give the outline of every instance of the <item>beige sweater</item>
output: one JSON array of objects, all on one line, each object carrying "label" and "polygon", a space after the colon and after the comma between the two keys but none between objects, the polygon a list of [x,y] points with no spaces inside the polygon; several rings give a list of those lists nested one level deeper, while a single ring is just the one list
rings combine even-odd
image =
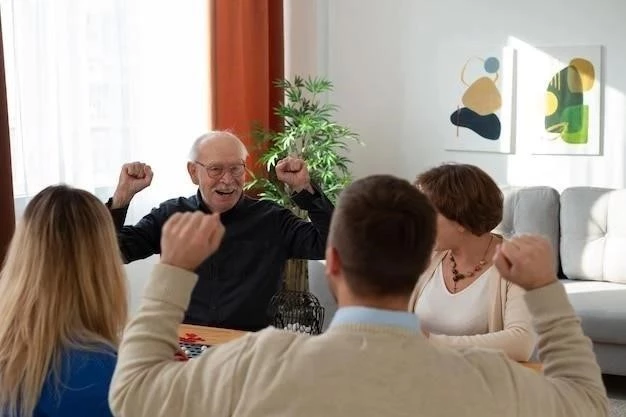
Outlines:
[{"label": "beige sweater", "polygon": [[[488,329],[489,333],[476,335],[458,336],[435,334],[430,334],[430,340],[442,344],[458,347],[467,347],[472,346],[502,350],[512,359],[518,361],[528,361],[534,351],[536,343],[536,336],[532,328],[531,317],[524,300],[524,290],[500,277],[494,275],[495,279],[489,283],[489,304]],[[428,269],[422,274],[412,295],[409,305],[409,311],[414,312],[418,300],[427,284],[433,277],[437,268],[441,263],[448,251],[442,251],[435,254]]]},{"label": "beige sweater", "polygon": [[398,328],[369,325],[338,325],[319,336],[303,336],[273,329],[267,329],[206,351],[199,357],[187,362],[177,362],[172,359],[177,345],[177,331],[196,281],[196,275],[170,266],[157,265],[147,286],[139,312],[129,325],[119,351],[118,365],[112,381],[109,399],[115,416],[142,417],[294,416],[363,417],[373,416],[536,417],[584,417],[607,416],[607,398],[589,339],[584,336],[561,284],[557,283],[525,294],[525,298],[539,334],[540,355],[545,367],[545,375],[523,367],[497,352],[473,348],[456,350],[431,344],[420,334]]}]

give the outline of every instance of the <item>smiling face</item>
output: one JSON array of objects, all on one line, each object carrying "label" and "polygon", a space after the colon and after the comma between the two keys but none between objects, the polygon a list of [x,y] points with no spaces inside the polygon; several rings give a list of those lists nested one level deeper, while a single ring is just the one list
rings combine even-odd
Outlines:
[{"label": "smiling face", "polygon": [[198,185],[204,202],[212,212],[222,213],[233,208],[242,196],[245,179],[245,149],[240,141],[235,137],[229,134],[209,136],[198,144],[195,159],[188,163],[188,170],[193,183]]}]

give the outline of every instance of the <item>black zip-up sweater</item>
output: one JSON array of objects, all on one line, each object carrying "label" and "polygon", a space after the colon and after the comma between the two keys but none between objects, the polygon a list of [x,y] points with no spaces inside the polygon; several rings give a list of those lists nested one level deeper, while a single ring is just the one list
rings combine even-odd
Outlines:
[{"label": "black zip-up sweater", "polygon": [[[225,234],[218,251],[204,261],[196,270],[199,280],[193,291],[184,323],[255,331],[270,325],[267,310],[272,296],[280,289],[282,271],[287,259],[323,259],[330,221],[334,207],[324,194],[315,187],[315,195],[305,190],[293,195],[292,200],[301,208],[307,211],[311,222],[300,219],[288,209],[269,201],[258,200],[243,196],[234,208],[220,215],[225,228]],[[127,208],[110,209],[117,229],[120,248],[127,263],[160,253],[161,229],[166,220],[174,213],[200,210],[210,213],[198,192],[194,196],[169,200],[154,209],[134,226],[124,226]]]}]

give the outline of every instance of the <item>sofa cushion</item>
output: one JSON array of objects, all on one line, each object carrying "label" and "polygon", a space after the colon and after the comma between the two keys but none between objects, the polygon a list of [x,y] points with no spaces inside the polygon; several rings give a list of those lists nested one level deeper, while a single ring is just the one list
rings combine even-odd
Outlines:
[{"label": "sofa cushion", "polygon": [[626,190],[613,190],[604,188],[584,187],[573,187],[563,191],[561,195],[561,235],[560,252],[563,272],[567,278],[574,279],[604,281],[626,283],[626,258],[624,249],[626,244]]},{"label": "sofa cushion", "polygon": [[325,271],[325,260],[308,260],[308,278],[309,290],[319,301],[324,310],[324,322],[322,328],[323,332],[327,329],[338,307],[327,281]]},{"label": "sofa cushion", "polygon": [[617,283],[593,281],[576,281],[566,279],[562,280],[574,309],[581,319],[583,329],[586,335],[597,343],[626,344],[626,302],[626,285]]},{"label": "sofa cushion", "polygon": [[552,244],[557,260],[554,267],[558,271],[558,260],[560,200],[558,191],[550,187],[545,186],[527,187],[519,187],[507,186],[501,188],[504,195],[504,209],[502,222],[496,227],[495,232],[502,234],[506,238],[525,233],[539,234],[545,236]]}]

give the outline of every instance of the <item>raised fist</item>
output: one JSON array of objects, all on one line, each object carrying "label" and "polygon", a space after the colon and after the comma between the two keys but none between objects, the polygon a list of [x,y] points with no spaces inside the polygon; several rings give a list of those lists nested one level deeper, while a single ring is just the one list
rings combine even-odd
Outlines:
[{"label": "raised fist", "polygon": [[557,280],[555,269],[555,259],[551,245],[549,241],[542,237],[534,235],[522,235],[503,242],[498,248],[494,256],[494,264],[502,276],[509,281],[527,290],[530,290],[548,285]]},{"label": "raised fist", "polygon": [[128,205],[135,194],[136,194],[150,185],[153,177],[153,173],[150,166],[144,163],[138,162],[123,164],[120,174],[117,187],[113,197],[113,208],[122,207]]},{"label": "raised fist", "polygon": [[302,159],[291,157],[287,157],[278,162],[275,169],[278,180],[286,184],[295,191],[297,192],[308,189],[312,194],[313,190],[310,184],[310,178],[308,168],[306,164]]},{"label": "raised fist", "polygon": [[195,270],[198,266],[218,249],[224,234],[224,227],[220,220],[219,214],[206,214],[199,211],[195,212],[177,213],[168,218],[162,229],[161,242],[161,263],[167,264],[191,271]]}]

